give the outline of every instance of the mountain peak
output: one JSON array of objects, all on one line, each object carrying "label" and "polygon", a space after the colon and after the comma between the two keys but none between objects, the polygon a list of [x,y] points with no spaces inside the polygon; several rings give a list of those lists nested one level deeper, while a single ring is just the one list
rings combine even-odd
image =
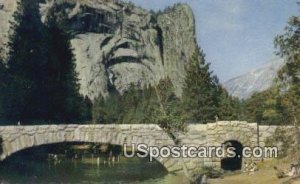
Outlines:
[{"label": "mountain peak", "polygon": [[260,92],[270,88],[274,80],[277,76],[278,71],[283,65],[285,63],[283,59],[275,58],[266,63],[261,67],[244,74],[236,77],[227,81],[227,82],[223,83],[223,85],[228,91],[231,95],[237,97],[241,99],[245,99],[250,98],[252,94],[256,92]]}]

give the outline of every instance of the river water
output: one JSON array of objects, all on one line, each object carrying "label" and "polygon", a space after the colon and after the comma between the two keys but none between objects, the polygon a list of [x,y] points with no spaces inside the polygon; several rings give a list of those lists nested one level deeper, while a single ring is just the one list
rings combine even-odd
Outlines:
[{"label": "river water", "polygon": [[82,183],[91,184],[95,183],[104,184],[123,184],[127,183],[156,184],[183,184],[187,182],[183,175],[168,174],[160,164],[156,162],[148,162],[148,160],[139,158],[126,158],[122,157],[113,164],[104,163],[105,158],[101,156],[97,163],[97,158],[88,157],[81,159],[72,159],[62,158],[57,161],[45,159],[29,159],[26,157],[20,157],[16,158],[11,158],[0,164],[0,184],[13,183],[26,183],[31,184],[38,183],[36,184],[49,183]]}]

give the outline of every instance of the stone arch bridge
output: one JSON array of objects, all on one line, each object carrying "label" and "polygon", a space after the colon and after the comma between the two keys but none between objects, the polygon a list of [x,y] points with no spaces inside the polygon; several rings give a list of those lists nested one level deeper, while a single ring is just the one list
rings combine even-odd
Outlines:
[{"label": "stone arch bridge", "polygon": [[[19,151],[37,146],[57,143],[70,142],[104,143],[123,146],[125,143],[129,145],[134,144],[138,145],[142,143],[151,146],[163,147],[166,146],[170,147],[175,146],[175,143],[165,131],[157,125],[151,124],[144,125],[142,124],[134,124],[130,125],[120,124],[96,125],[71,125],[47,125],[25,126],[0,126],[0,137],[2,140],[1,146],[2,150],[0,157],[0,161]],[[255,123],[240,122],[236,121],[221,122],[211,123],[205,125],[199,124],[191,124],[187,126],[187,131],[178,135],[180,145],[192,146],[199,147],[220,146],[227,141],[236,141],[245,146],[255,147],[256,146],[264,146],[267,138],[273,135],[277,127],[275,126],[259,126]],[[164,166],[168,172],[173,172],[182,171],[183,165],[190,171],[202,166],[210,166],[221,167],[221,158],[165,158],[159,157],[155,159]]]}]

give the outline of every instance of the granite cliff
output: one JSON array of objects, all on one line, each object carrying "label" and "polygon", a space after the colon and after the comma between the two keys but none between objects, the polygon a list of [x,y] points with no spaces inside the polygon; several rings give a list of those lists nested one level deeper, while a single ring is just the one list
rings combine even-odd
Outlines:
[{"label": "granite cliff", "polygon": [[[72,38],[71,42],[76,60],[76,69],[78,73],[81,87],[80,92],[94,100],[100,94],[104,96],[108,95],[110,91],[115,90],[122,93],[128,89],[131,84],[141,88],[150,85],[156,85],[161,78],[169,77],[175,86],[177,95],[181,95],[183,82],[185,73],[184,67],[197,46],[195,36],[195,26],[193,13],[190,7],[185,4],[178,4],[159,13],[151,12],[128,3],[115,0],[51,0],[40,4],[40,10],[42,17],[42,21],[46,21],[48,16],[50,15],[55,17],[61,28],[72,34]],[[1,29],[0,38],[0,47],[5,48],[9,31],[9,23],[12,19],[12,14],[16,8],[16,0],[0,0],[0,15],[1,19],[0,24]]]}]

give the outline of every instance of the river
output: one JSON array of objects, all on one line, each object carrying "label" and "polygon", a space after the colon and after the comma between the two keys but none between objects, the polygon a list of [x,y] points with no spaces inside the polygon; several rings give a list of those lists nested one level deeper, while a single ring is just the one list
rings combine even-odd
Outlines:
[{"label": "river", "polygon": [[39,184],[46,183],[62,183],[60,184],[69,183],[82,183],[91,184],[95,183],[104,184],[121,184],[130,183],[153,184],[182,184],[187,182],[184,176],[180,174],[168,174],[160,164],[156,162],[150,162],[146,159],[136,158],[130,158],[120,157],[119,161],[116,159],[115,163],[108,163],[102,155],[98,161],[95,157],[87,156],[82,159],[74,159],[60,158],[56,161],[47,159],[41,159],[32,155],[28,156],[21,155],[23,156],[13,156],[2,163],[0,163],[0,184],[13,183]]}]

